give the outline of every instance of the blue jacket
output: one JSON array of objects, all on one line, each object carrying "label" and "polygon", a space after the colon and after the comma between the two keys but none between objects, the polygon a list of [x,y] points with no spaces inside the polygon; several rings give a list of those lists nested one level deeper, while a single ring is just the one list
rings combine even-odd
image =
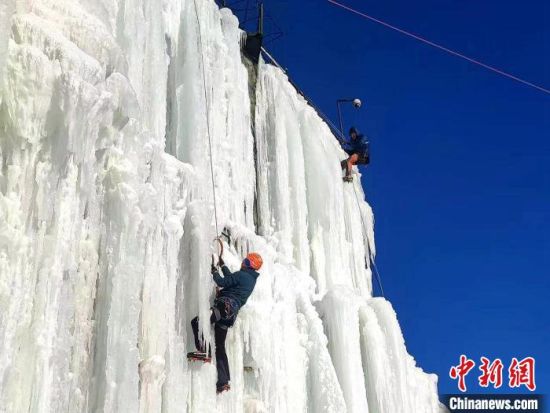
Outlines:
[{"label": "blue jacket", "polygon": [[254,289],[259,273],[252,269],[242,269],[232,274],[226,265],[222,266],[222,271],[225,277],[221,277],[218,271],[213,272],[213,279],[218,286],[222,288],[219,294],[219,297],[227,297],[235,299],[239,303],[239,307],[244,306]]},{"label": "blue jacket", "polygon": [[347,142],[343,142],[342,147],[344,151],[350,155],[357,153],[361,155],[367,154],[369,150],[369,143],[366,136],[362,134],[358,133],[355,140],[350,138]]}]

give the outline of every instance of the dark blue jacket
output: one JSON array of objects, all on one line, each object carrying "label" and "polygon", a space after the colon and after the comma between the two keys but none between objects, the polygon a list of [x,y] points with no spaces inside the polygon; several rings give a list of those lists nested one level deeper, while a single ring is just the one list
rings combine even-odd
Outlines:
[{"label": "dark blue jacket", "polygon": [[358,133],[356,139],[349,138],[349,141],[343,142],[342,147],[345,152],[349,155],[356,153],[362,155],[367,154],[369,150],[369,143],[366,136],[362,134]]},{"label": "dark blue jacket", "polygon": [[241,308],[246,303],[255,286],[259,273],[252,269],[242,269],[232,274],[226,265],[222,266],[222,271],[225,277],[221,277],[218,271],[213,272],[213,279],[218,286],[222,288],[219,294],[219,297],[227,297],[235,299]]}]

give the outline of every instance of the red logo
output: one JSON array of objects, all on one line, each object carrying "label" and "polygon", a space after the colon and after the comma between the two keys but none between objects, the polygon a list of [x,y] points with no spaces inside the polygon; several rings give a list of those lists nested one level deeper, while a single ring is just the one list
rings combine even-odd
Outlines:
[{"label": "red logo", "polygon": [[[508,384],[510,388],[517,388],[523,385],[532,392],[536,389],[535,378],[535,359],[532,357],[527,357],[520,361],[516,358],[513,358],[508,369]],[[478,367],[481,373],[478,377],[479,386],[487,388],[491,385],[496,389],[500,388],[503,383],[503,374],[504,366],[500,358],[492,361],[485,357],[481,357],[481,365]],[[452,366],[449,372],[450,379],[458,380],[458,387],[461,392],[467,392],[466,377],[471,371],[475,367],[476,363],[464,355],[460,355],[460,363],[456,366]]]},{"label": "red logo", "polygon": [[512,359],[512,362],[509,368],[509,388],[519,387],[524,384],[530,391],[534,391],[536,389],[535,378],[535,361],[533,357],[527,357],[520,361],[515,358]]},{"label": "red logo", "polygon": [[465,380],[466,375],[474,368],[475,364],[473,360],[468,359],[465,355],[460,355],[460,365],[451,367],[449,374],[451,378],[459,380],[458,387],[463,393],[467,390]]},{"label": "red logo", "polygon": [[481,357],[482,364],[479,369],[482,373],[478,379],[480,387],[488,387],[491,382],[495,389],[501,387],[503,381],[502,377],[503,365],[502,361],[500,359],[496,359],[491,364],[490,360],[485,357]]}]

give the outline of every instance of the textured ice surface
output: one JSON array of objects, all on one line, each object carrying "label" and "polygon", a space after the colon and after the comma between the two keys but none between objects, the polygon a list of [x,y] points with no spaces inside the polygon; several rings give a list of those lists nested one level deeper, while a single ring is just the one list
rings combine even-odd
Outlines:
[{"label": "textured ice surface", "polygon": [[[358,183],[342,184],[339,162],[344,156],[329,130],[277,68],[260,62],[255,89],[240,55],[241,34],[235,17],[209,0],[16,0],[3,0],[0,9],[0,412],[371,412],[406,413],[439,412],[435,376],[423,373],[407,353],[395,314],[387,301],[373,297],[368,257],[375,254],[372,212]],[[184,354],[193,348],[189,322],[197,313],[206,321],[213,287],[208,268],[216,234],[207,136],[211,135],[219,231],[226,226],[233,235],[225,247],[227,265],[236,270],[242,256],[253,249],[263,255],[265,263],[257,287],[227,339],[232,377],[232,391],[215,396],[215,366],[187,362]],[[209,326],[202,325],[206,339],[211,339]]]}]

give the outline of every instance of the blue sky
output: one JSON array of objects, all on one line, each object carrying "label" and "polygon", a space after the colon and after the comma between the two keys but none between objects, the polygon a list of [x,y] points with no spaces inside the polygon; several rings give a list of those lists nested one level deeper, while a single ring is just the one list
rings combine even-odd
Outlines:
[{"label": "blue sky", "polygon": [[[376,213],[377,263],[382,274],[385,291],[397,311],[409,350],[421,367],[440,376],[439,393],[457,392],[456,384],[448,376],[449,369],[464,353],[478,362],[480,356],[503,359],[506,367],[512,357],[536,357],[538,393],[547,391],[550,384],[550,318],[547,299],[550,295],[550,95],[536,91],[422,44],[335,7],[323,0],[278,1],[265,0],[265,7],[285,33],[285,37],[267,46],[307,94],[335,121],[335,100],[340,97],[360,96],[367,106],[358,112],[349,106],[344,113],[347,127],[353,122],[372,139],[372,165],[363,171],[366,194]],[[341,0],[351,6],[543,86],[550,88],[550,2],[540,0],[523,2],[495,0],[477,1],[441,0],[387,0],[383,2]],[[479,392],[476,371],[466,379],[470,390]]]}]

